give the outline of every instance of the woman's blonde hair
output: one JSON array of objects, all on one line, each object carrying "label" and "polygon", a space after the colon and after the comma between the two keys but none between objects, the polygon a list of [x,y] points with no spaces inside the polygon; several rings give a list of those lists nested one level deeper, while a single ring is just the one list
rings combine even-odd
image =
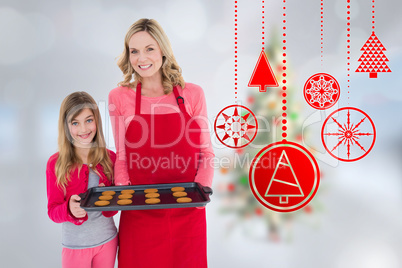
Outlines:
[{"label": "woman's blonde hair", "polygon": [[[131,26],[126,34],[124,42],[124,52],[119,56],[117,64],[123,73],[124,80],[117,85],[122,86],[126,86],[134,88],[138,82],[142,82],[142,78],[133,68],[130,61],[129,41],[134,34],[138,32],[144,31],[150,34],[157,42],[162,52],[163,57],[163,61],[161,69],[162,71],[162,82],[165,94],[172,92],[174,86],[179,85],[183,88],[185,87],[185,83],[181,73],[181,69],[175,58],[168,38],[159,23],[152,19],[145,19],[145,18],[137,21]],[[134,83],[130,82],[134,73]]]},{"label": "woman's blonde hair", "polygon": [[74,142],[69,129],[69,125],[73,119],[77,117],[86,107],[92,111],[97,129],[87,158],[88,164],[92,164],[92,168],[100,177],[100,174],[96,167],[99,163],[103,168],[103,172],[110,181],[113,177],[113,166],[108,151],[107,151],[102,129],[102,124],[99,110],[95,101],[87,92],[74,92],[66,97],[61,104],[58,126],[58,143],[59,155],[56,163],[55,170],[57,181],[57,185],[64,190],[67,184],[70,180],[70,174],[73,169],[82,167],[83,163],[79,156],[75,153]]}]

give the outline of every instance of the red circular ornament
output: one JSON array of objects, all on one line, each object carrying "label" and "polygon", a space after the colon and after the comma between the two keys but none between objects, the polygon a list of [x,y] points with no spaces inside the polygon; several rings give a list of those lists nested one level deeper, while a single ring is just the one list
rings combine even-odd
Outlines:
[{"label": "red circular ornament", "polygon": [[249,173],[249,181],[250,187],[254,196],[261,204],[270,209],[279,212],[290,212],[295,211],[307,205],[315,195],[319,186],[320,180],[320,173],[318,165],[315,159],[310,152],[300,145],[292,142],[283,142],[283,141],[268,145],[259,152],[255,157],[252,162]]},{"label": "red circular ornament", "polygon": [[376,130],[373,121],[366,113],[359,109],[351,107],[345,107],[335,111],[328,116],[324,122],[322,127],[321,136],[324,147],[329,154],[340,161],[350,162],[358,160],[366,156],[370,152],[374,145],[376,137]]},{"label": "red circular ornament", "polygon": [[241,148],[246,146],[253,141],[257,133],[258,129],[258,123],[256,118],[254,114],[251,110],[244,106],[238,105],[231,105],[221,110],[218,114],[215,120],[214,127],[215,132],[216,136],[221,143],[230,148]]},{"label": "red circular ornament", "polygon": [[340,89],[339,84],[335,78],[328,74],[324,73],[318,73],[310,77],[306,82],[304,86],[304,97],[307,103],[312,107],[316,109],[323,110],[331,107],[338,101],[340,94]]}]

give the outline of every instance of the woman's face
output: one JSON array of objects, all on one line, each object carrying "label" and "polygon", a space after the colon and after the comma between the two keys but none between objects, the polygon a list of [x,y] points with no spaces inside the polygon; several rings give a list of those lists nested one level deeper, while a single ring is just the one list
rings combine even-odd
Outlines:
[{"label": "woman's face", "polygon": [[156,41],[149,33],[145,31],[135,33],[130,39],[129,42],[130,62],[135,71],[143,78],[150,78],[161,75],[160,70],[162,63],[162,53],[160,47]]},{"label": "woman's face", "polygon": [[95,136],[97,129],[96,123],[92,111],[88,108],[84,108],[79,115],[74,118],[72,118],[68,125],[70,133],[74,141],[74,146],[84,147],[88,147],[92,142]]}]

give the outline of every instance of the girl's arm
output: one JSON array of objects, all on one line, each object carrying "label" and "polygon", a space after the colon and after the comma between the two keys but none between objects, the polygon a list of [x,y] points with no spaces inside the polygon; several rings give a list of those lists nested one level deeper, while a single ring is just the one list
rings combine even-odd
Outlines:
[{"label": "girl's arm", "polygon": [[82,218],[75,218],[70,211],[69,207],[69,203],[71,195],[65,197],[63,190],[57,186],[57,178],[55,174],[55,164],[56,160],[52,157],[51,157],[48,162],[46,171],[47,183],[48,210],[48,215],[51,220],[57,223],[67,222],[66,221],[74,223],[76,225],[80,225],[88,219],[88,216],[86,215]]}]

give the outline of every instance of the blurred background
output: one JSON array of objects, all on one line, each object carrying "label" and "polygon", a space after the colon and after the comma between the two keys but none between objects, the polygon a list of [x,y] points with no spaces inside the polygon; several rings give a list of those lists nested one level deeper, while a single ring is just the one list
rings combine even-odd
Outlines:
[{"label": "blurred background", "polygon": [[[363,45],[371,34],[372,0],[353,0],[351,4],[351,59],[350,94],[347,93],[346,0],[324,1],[324,38],[323,61],[320,56],[320,0],[286,1],[287,44],[289,132],[291,140],[302,144],[314,153],[322,172],[321,184],[316,196],[307,207],[291,214],[272,212],[256,203],[248,187],[247,166],[259,149],[280,139],[274,122],[281,105],[277,88],[257,95],[258,89],[246,87],[261,50],[261,1],[238,1],[238,100],[268,122],[257,136],[253,149],[233,150],[220,144],[213,131],[215,116],[225,107],[234,103],[234,1],[169,0],[129,1],[86,0],[66,1],[28,1],[1,0],[0,7],[0,179],[0,262],[2,267],[61,267],[61,226],[48,219],[45,170],[47,160],[57,149],[57,122],[60,105],[64,97],[75,91],[86,91],[94,97],[100,107],[108,148],[115,149],[107,111],[107,95],[123,79],[115,58],[122,52],[125,33],[131,24],[141,17],[154,18],[161,24],[169,37],[178,63],[182,67],[185,80],[200,85],[205,91],[216,159],[212,201],[207,206],[208,236],[208,258],[210,267],[385,267],[393,268],[402,267],[402,164],[401,114],[402,94],[401,88],[402,50],[402,4],[395,0],[375,1],[376,35],[385,47],[391,73],[378,73],[378,79],[369,79],[367,73],[355,73]],[[372,151],[363,159],[352,163],[339,162],[324,152],[320,134],[322,123],[332,110],[350,105],[363,110],[373,119],[377,130],[377,139]],[[325,112],[317,112],[305,102],[302,91],[304,83],[312,75],[321,72],[329,73],[337,79],[342,90],[338,105]],[[274,71],[280,77],[283,1],[265,0],[265,36],[267,52]]]}]

